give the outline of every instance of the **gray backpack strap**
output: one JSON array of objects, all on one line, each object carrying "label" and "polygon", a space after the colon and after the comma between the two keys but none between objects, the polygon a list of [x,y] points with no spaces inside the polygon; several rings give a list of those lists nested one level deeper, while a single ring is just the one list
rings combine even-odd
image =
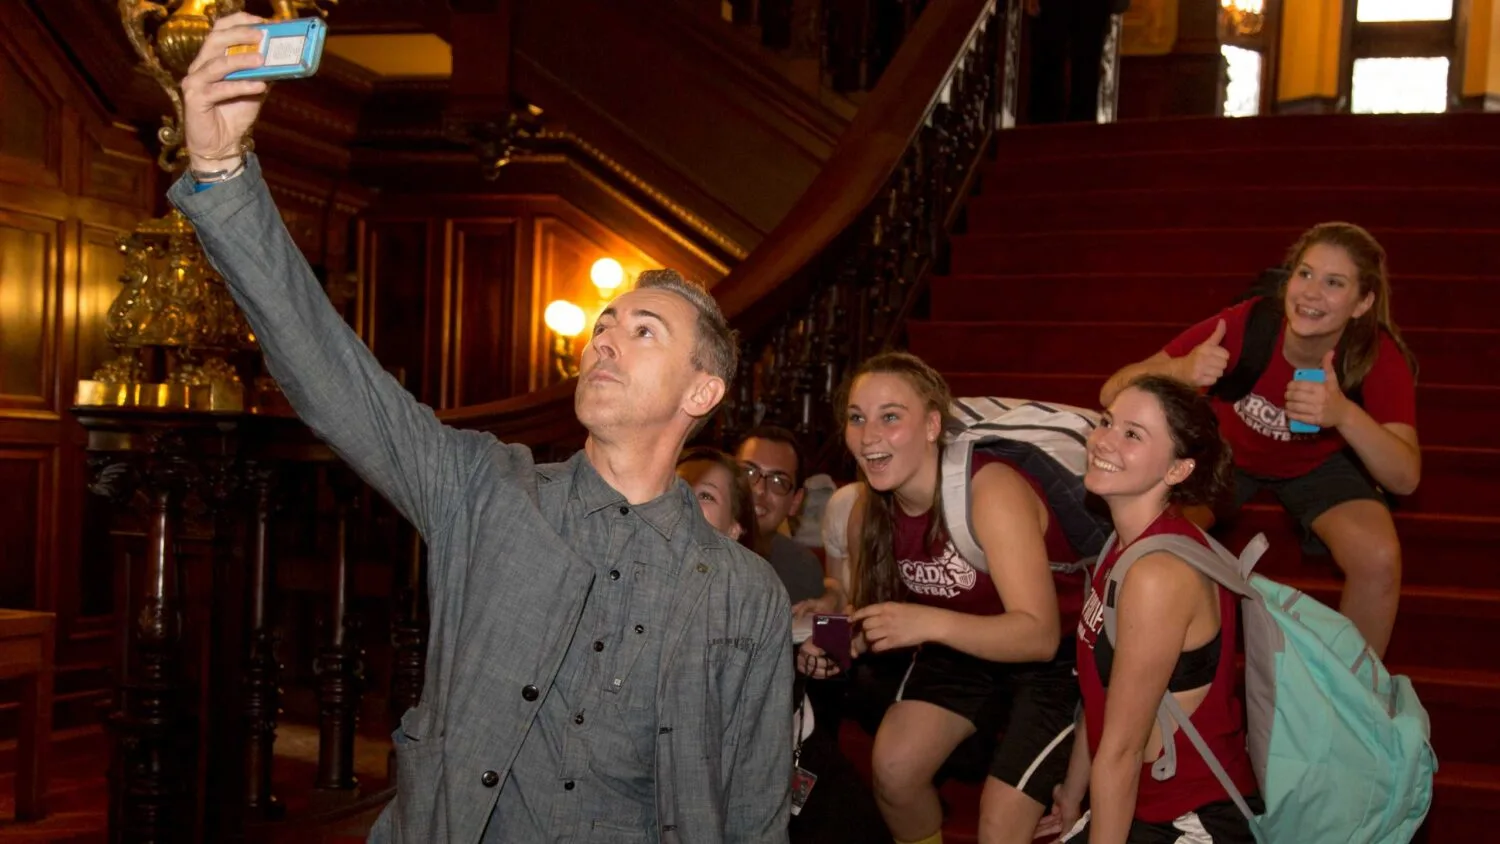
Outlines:
[{"label": "gray backpack strap", "polygon": [[[1169,716],[1193,745],[1228,795],[1249,822],[1252,830],[1256,830],[1258,826],[1257,817],[1222,765],[1173,695],[1169,692],[1165,694],[1157,716],[1160,724],[1163,712]],[[1173,747],[1176,743],[1168,741],[1170,732],[1162,732],[1164,747]],[[1163,777],[1156,777],[1156,769],[1153,765],[1153,776],[1159,780]]]},{"label": "gray backpack strap", "polygon": [[[1117,618],[1115,598],[1122,587],[1124,578],[1130,567],[1140,558],[1158,550],[1161,540],[1172,538],[1168,536],[1155,536],[1139,541],[1123,552],[1112,568],[1105,584],[1103,615],[1103,627],[1111,646],[1117,642]],[[1153,765],[1153,778],[1161,782],[1176,775],[1176,751],[1173,743],[1164,741],[1164,753]],[[1172,722],[1166,709],[1158,707],[1157,724],[1162,737],[1171,736]],[[1099,554],[1099,560],[1104,560],[1118,539],[1117,534],[1112,534]]]},{"label": "gray backpack strap", "polygon": [[[1241,572],[1250,570],[1266,548],[1264,536],[1258,536],[1247,548],[1247,556],[1254,552],[1247,565],[1206,534],[1210,548],[1186,536],[1166,534],[1148,537],[1138,541],[1124,551],[1110,572],[1105,587],[1103,614],[1104,628],[1111,644],[1117,642],[1116,596],[1130,567],[1139,559],[1152,553],[1165,552],[1174,555],[1198,571],[1241,597],[1258,596]],[[1186,723],[1186,719],[1174,717],[1173,709],[1180,714],[1182,709],[1168,691],[1157,713],[1157,722],[1163,741],[1163,754],[1152,764],[1153,779],[1163,781],[1175,776],[1177,764],[1175,742],[1169,741],[1174,723]],[[1201,751],[1207,750],[1200,735],[1194,745]],[[1211,768],[1220,767],[1217,760],[1206,759]],[[1103,560],[1108,546],[1100,555]]]},{"label": "gray backpack strap", "polygon": [[972,458],[974,444],[972,440],[961,440],[945,444],[941,457],[940,480],[943,514],[950,540],[961,557],[977,570],[988,572],[987,559],[972,529],[972,493],[971,486]]}]

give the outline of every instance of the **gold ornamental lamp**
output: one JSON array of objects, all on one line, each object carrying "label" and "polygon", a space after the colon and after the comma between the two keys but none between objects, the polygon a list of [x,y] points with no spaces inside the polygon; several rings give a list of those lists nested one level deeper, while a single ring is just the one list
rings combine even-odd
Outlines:
[{"label": "gold ornamental lamp", "polygon": [[1229,41],[1239,38],[1255,37],[1261,33],[1264,25],[1266,0],[1221,0],[1220,23],[1223,40]]},{"label": "gold ornamental lamp", "polygon": [[[143,407],[201,411],[242,411],[246,405],[245,386],[230,359],[238,354],[257,350],[256,340],[216,271],[208,264],[191,224],[175,209],[164,217],[145,220],[117,242],[127,261],[120,280],[124,286],[107,313],[106,336],[119,354],[86,379],[78,381],[75,404],[84,407]],[[162,146],[157,164],[168,173],[179,173],[187,166],[182,134],[183,110],[180,82],[218,17],[243,10],[244,0],[118,0],[119,13],[127,35],[147,71],[166,93],[174,109],[156,133]],[[336,4],[338,0],[270,0],[271,20],[290,20],[307,11],[326,16],[319,3]],[[257,378],[257,389],[275,389],[268,377]]]}]

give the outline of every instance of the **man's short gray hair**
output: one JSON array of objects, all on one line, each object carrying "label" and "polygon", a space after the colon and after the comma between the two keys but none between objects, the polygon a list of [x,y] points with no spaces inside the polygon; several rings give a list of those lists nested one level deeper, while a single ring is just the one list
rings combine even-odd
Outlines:
[{"label": "man's short gray hair", "polygon": [[660,290],[676,294],[687,300],[696,310],[696,340],[692,355],[692,363],[697,370],[719,376],[728,388],[737,372],[739,353],[737,332],[730,328],[717,302],[703,285],[685,278],[674,269],[645,270],[638,276],[635,288]]}]

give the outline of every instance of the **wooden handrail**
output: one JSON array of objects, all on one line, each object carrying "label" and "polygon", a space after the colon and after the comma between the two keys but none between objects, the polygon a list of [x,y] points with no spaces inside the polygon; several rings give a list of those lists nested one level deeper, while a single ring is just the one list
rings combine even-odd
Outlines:
[{"label": "wooden handrail", "polygon": [[726,315],[742,333],[753,334],[761,325],[756,316],[775,313],[786,295],[797,293],[799,271],[820,255],[838,235],[848,229],[888,183],[935,106],[943,96],[964,55],[963,48],[972,41],[996,0],[956,0],[929,5],[869,98],[841,137],[824,169],[767,239],[715,287],[714,293]]}]

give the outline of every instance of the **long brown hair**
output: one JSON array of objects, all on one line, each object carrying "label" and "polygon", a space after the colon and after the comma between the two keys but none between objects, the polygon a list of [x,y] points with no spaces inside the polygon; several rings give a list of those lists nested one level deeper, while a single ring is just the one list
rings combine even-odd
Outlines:
[{"label": "long brown hair", "polygon": [[[1390,337],[1402,355],[1415,378],[1418,371],[1417,360],[1405,342],[1391,316],[1391,295],[1385,250],[1369,232],[1360,226],[1345,222],[1324,222],[1306,231],[1288,252],[1287,268],[1295,274],[1307,251],[1315,245],[1328,245],[1343,248],[1356,266],[1359,298],[1373,292],[1374,302],[1365,314],[1347,323],[1340,339],[1336,362],[1341,389],[1346,393],[1360,386],[1375,364],[1379,349],[1381,331]],[[1281,295],[1285,301],[1286,287],[1283,283]]]},{"label": "long brown hair", "polygon": [[[851,545],[851,564],[854,606],[861,607],[876,603],[905,599],[906,591],[894,555],[895,499],[894,490],[886,492],[876,490],[864,481],[858,506],[862,516],[859,542]],[[935,411],[941,415],[943,432],[951,431],[956,424],[951,414],[952,397],[948,385],[939,373],[919,358],[907,352],[885,352],[872,357],[859,366],[842,386],[836,407],[846,431],[849,399],[854,384],[860,377],[871,374],[889,374],[902,377],[923,401],[922,415]],[[927,541],[931,548],[947,541],[947,534],[941,499],[941,483],[935,483]]]}]

